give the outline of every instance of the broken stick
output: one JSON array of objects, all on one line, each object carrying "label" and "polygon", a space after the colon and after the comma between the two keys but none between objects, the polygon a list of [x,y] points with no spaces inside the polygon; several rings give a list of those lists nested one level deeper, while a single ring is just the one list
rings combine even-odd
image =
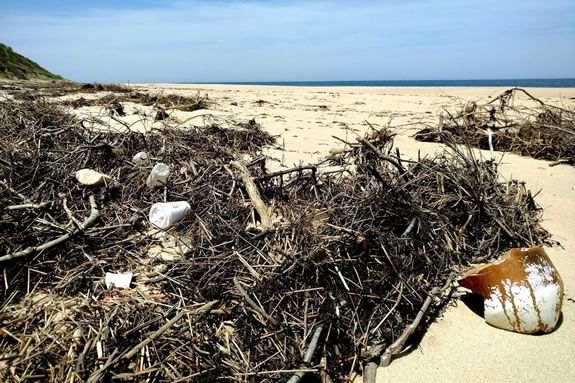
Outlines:
[{"label": "broken stick", "polygon": [[7,206],[5,209],[9,211],[27,209],[38,209],[46,206],[50,203],[48,202],[37,203],[39,204],[32,203],[28,203],[24,204]]},{"label": "broken stick", "polygon": [[232,161],[230,165],[239,171],[242,180],[244,184],[249,197],[255,209],[259,215],[262,228],[265,233],[273,229],[273,223],[270,209],[262,199],[258,189],[245,164],[238,161]]},{"label": "broken stick", "polygon": [[[304,357],[303,361],[304,365],[309,364],[311,361],[316,350],[319,338],[323,329],[323,325],[319,325],[316,329],[309,344]],[[302,371],[297,371],[286,383],[298,383],[306,373]]]},{"label": "broken stick", "polygon": [[382,152],[370,142],[362,137],[357,137],[357,140],[366,146],[371,150],[380,158],[385,161],[389,162],[391,164],[397,169],[400,174],[401,175],[405,175],[406,171],[400,163],[395,159],[390,156],[387,155]]},{"label": "broken stick", "polygon": [[53,240],[37,246],[32,246],[20,251],[0,256],[0,262],[6,261],[17,258],[23,257],[32,253],[45,250],[57,245],[82,232],[87,228],[93,225],[100,214],[95,201],[95,197],[92,195],[88,197],[91,207],[90,215],[75,229]]},{"label": "broken stick", "polygon": [[274,327],[278,327],[280,323],[277,319],[274,318],[270,315],[262,308],[253,301],[245,290],[241,285],[238,279],[234,276],[233,281],[234,285],[238,291],[242,296],[248,305],[270,322]]},{"label": "broken stick", "polygon": [[377,373],[378,363],[371,361],[366,364],[363,370],[363,382],[366,383],[375,383],[376,381]]},{"label": "broken stick", "polygon": [[144,347],[150,343],[155,339],[161,335],[182,318],[185,314],[196,315],[200,315],[210,311],[213,306],[220,301],[215,300],[206,303],[198,308],[190,311],[184,310],[181,311],[177,314],[169,321],[162,326],[148,337],[122,356],[123,359],[130,359],[140,351],[140,349]]},{"label": "broken stick", "polygon": [[450,277],[443,288],[438,287],[434,287],[428,295],[417,315],[413,322],[408,326],[397,340],[387,348],[381,357],[380,364],[381,367],[387,367],[391,362],[392,357],[400,353],[403,349],[408,339],[415,331],[419,325],[430,305],[434,297],[438,297],[451,286],[452,280]]}]

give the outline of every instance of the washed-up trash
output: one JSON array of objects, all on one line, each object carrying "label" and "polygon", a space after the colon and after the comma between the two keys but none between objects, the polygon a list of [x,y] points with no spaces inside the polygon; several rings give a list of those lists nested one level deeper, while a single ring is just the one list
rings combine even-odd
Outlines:
[{"label": "washed-up trash", "polygon": [[130,287],[131,281],[133,276],[133,272],[123,273],[113,273],[107,272],[105,275],[105,284],[107,288],[113,288],[126,289]]},{"label": "washed-up trash", "polygon": [[163,163],[157,163],[152,169],[146,181],[146,185],[151,188],[162,186],[166,184],[170,171],[170,167]]},{"label": "washed-up trash", "polygon": [[149,157],[147,153],[143,151],[141,152],[139,152],[133,156],[133,162],[138,165],[146,165],[149,161]]},{"label": "washed-up trash", "polygon": [[77,171],[75,175],[77,180],[82,184],[88,186],[95,186],[104,184],[108,184],[112,180],[111,177],[91,169],[82,169]]},{"label": "washed-up trash", "polygon": [[150,208],[149,219],[152,224],[153,225],[161,229],[166,229],[182,219],[191,212],[191,207],[187,201],[177,201],[173,202],[156,203]]},{"label": "washed-up trash", "polygon": [[558,272],[541,246],[531,248],[513,248],[503,258],[496,262],[476,267],[469,271],[459,280],[459,284],[475,293],[482,295],[484,299],[484,314],[486,322],[496,327],[520,333],[544,333],[551,332],[556,326],[560,316],[564,291],[563,282]]}]

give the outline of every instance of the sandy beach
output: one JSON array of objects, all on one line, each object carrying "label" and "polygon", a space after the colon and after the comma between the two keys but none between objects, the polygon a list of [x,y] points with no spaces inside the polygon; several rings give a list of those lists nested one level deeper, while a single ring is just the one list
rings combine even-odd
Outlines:
[{"label": "sandy beach", "polygon": [[[277,137],[277,145],[265,149],[268,169],[276,170],[321,162],[332,150],[343,147],[342,141],[354,142],[371,128],[389,127],[396,133],[395,144],[404,158],[431,157],[445,149],[441,144],[417,142],[413,137],[416,131],[426,126],[435,126],[441,113],[457,110],[470,101],[487,102],[508,88],[354,87],[298,87],[186,84],[131,84],[135,89],[187,96],[202,95],[209,97],[209,109],[190,112],[172,109],[167,123],[172,126],[185,127],[190,125],[205,126],[215,123],[224,127],[254,119],[267,131]],[[522,335],[490,327],[463,302],[457,301],[431,326],[418,346],[394,359],[389,367],[379,369],[377,382],[538,382],[545,380],[559,383],[575,381],[575,249],[575,167],[567,165],[549,166],[550,162],[495,151],[494,159],[500,163],[499,170],[503,178],[524,181],[544,209],[543,225],[561,245],[545,249],[562,276],[566,291],[559,328],[552,333],[540,336]],[[109,117],[102,105],[81,107],[70,111],[85,118],[97,116],[106,126],[125,131],[127,125],[133,130],[148,131],[157,128],[161,129],[166,121],[152,121],[154,107],[125,102],[126,117]],[[575,105],[575,88],[530,88],[528,92],[546,103],[569,107]],[[62,95],[59,100],[75,99],[81,95],[87,99],[99,97],[93,93]],[[519,95],[516,102],[525,106],[533,105],[533,101]],[[489,159],[492,153],[476,150],[481,155]]]},{"label": "sandy beach", "polygon": [[[461,302],[448,309],[442,318],[432,325],[417,349],[393,361],[389,367],[379,369],[378,382],[459,382],[536,382],[540,381],[571,382],[575,379],[575,246],[575,168],[566,165],[550,167],[548,162],[506,153],[502,160],[501,171],[504,177],[524,180],[533,193],[540,192],[536,199],[544,209],[544,225],[562,245],[546,249],[563,278],[566,290],[561,325],[555,332],[542,336],[527,336],[492,328]],[[411,136],[423,124],[436,124],[439,113],[445,108],[454,108],[467,101],[484,101],[501,93],[506,88],[331,88],[218,85],[186,85],[160,84],[140,86],[169,93],[194,94],[198,91],[209,96],[213,103],[213,109],[238,120],[255,118],[269,132],[278,135],[283,150],[270,150],[268,154],[276,158],[268,164],[279,168],[316,162],[328,154],[330,149],[343,145],[332,136],[353,140],[354,134],[361,134],[368,129],[367,121],[375,127],[392,126],[397,133],[396,143],[404,156],[432,154],[441,149],[440,145],[416,142]],[[560,105],[574,104],[575,89],[547,88],[534,88],[527,91],[544,101]]]}]

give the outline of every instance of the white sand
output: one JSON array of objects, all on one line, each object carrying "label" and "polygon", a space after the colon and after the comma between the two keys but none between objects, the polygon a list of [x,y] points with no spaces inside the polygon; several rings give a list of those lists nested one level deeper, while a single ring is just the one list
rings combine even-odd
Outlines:
[{"label": "white sand", "polygon": [[[521,335],[492,328],[462,303],[448,309],[444,316],[432,326],[417,349],[403,357],[395,359],[389,367],[378,371],[378,381],[385,382],[487,382],[575,382],[575,256],[575,168],[565,165],[549,167],[547,162],[509,154],[503,158],[502,174],[526,181],[529,188],[535,193],[542,189],[536,200],[545,208],[544,225],[562,245],[547,250],[565,282],[566,294],[564,303],[562,324],[555,332],[542,336]],[[277,158],[276,167],[289,167],[301,163],[313,163],[326,155],[330,148],[342,146],[332,135],[353,140],[354,132],[361,134],[366,131],[365,119],[377,127],[386,126],[391,119],[392,125],[399,126],[396,142],[406,156],[416,156],[419,149],[423,153],[434,153],[439,145],[419,143],[410,137],[415,131],[413,124],[426,123],[435,125],[442,106],[454,107],[464,100],[484,100],[502,92],[506,88],[394,88],[328,87],[324,88],[222,85],[178,85],[166,84],[145,87],[186,94],[205,93],[215,102],[214,109],[229,113],[239,120],[254,118],[273,134],[281,135],[279,141],[286,151],[270,151]],[[528,89],[532,94],[547,102],[566,105],[574,103],[575,89]],[[266,101],[258,105],[257,100]]]}]

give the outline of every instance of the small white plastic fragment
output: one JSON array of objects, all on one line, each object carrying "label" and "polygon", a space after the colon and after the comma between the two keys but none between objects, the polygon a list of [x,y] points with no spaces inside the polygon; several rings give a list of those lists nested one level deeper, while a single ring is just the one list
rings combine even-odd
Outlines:
[{"label": "small white plastic fragment", "polygon": [[157,163],[152,169],[146,181],[146,185],[151,188],[162,186],[166,184],[170,171],[170,167],[163,163]]},{"label": "small white plastic fragment", "polygon": [[150,208],[149,219],[151,224],[161,229],[166,229],[182,219],[191,212],[191,207],[187,201],[175,201],[173,202],[156,203]]},{"label": "small white plastic fragment", "polygon": [[147,153],[143,151],[136,153],[133,157],[133,162],[138,165],[144,165],[148,163],[149,159],[149,157]]},{"label": "small white plastic fragment", "polygon": [[82,169],[77,171],[75,175],[77,180],[82,184],[88,186],[95,186],[104,184],[108,184],[112,180],[111,177],[91,169]]},{"label": "small white plastic fragment", "polygon": [[130,287],[131,281],[133,276],[133,272],[123,273],[113,273],[107,272],[105,275],[105,283],[107,288],[115,288],[126,289]]}]

